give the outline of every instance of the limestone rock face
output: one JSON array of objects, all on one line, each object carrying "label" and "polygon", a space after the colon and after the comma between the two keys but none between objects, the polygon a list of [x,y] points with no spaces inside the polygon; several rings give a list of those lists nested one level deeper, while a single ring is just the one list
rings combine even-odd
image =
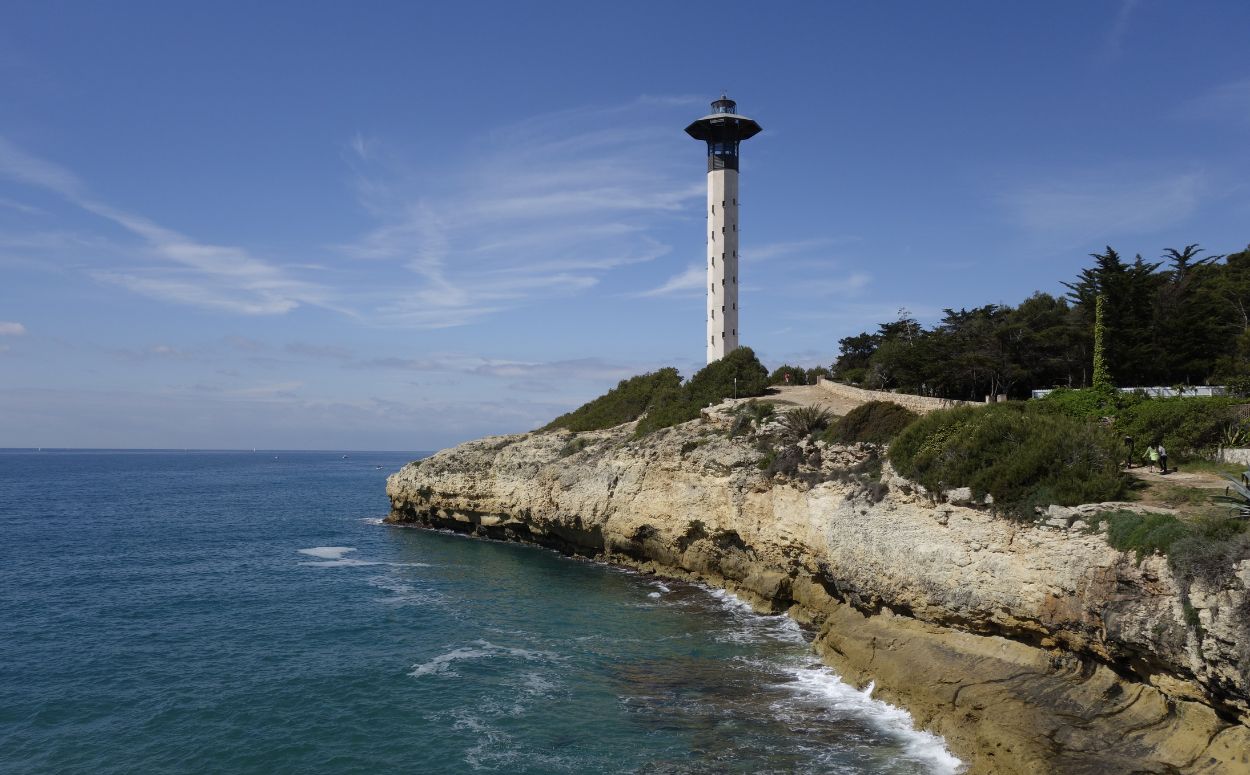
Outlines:
[{"label": "limestone rock face", "polygon": [[714,415],[637,440],[628,426],[588,434],[540,433],[479,439],[409,465],[387,479],[393,521],[540,544],[730,588],[763,608],[789,612],[818,629],[817,650],[853,683],[875,681],[882,696],[902,704],[972,762],[972,772],[1250,772],[1250,692],[1247,687],[1250,563],[1244,563],[1228,588],[1183,591],[1160,556],[1137,560],[1110,547],[1102,535],[1082,529],[1094,508],[1052,509],[1037,526],[1003,519],[961,497],[934,497],[885,468],[879,485],[846,473],[861,470],[877,453],[867,446],[794,445],[776,455],[794,463],[788,474],[769,475],[749,438],[728,438]]}]

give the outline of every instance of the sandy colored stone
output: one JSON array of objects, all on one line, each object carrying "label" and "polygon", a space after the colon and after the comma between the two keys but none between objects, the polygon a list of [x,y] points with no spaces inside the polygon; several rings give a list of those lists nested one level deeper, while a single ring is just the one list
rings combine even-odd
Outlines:
[{"label": "sandy colored stone", "polygon": [[[1196,589],[1190,601],[1203,628],[1190,627],[1179,587],[1162,557],[1140,562],[1109,547],[1103,535],[1067,528],[1067,520],[1097,511],[1087,507],[1053,516],[1060,525],[1037,527],[995,517],[987,510],[938,501],[885,468],[888,490],[878,503],[853,482],[769,480],[757,465],[761,455],[748,438],[725,438],[723,412],[711,411],[706,418],[636,440],[630,427],[577,435],[588,442],[581,451],[565,455],[568,432],[479,439],[410,465],[387,479],[394,523],[412,523],[534,543],[730,588],[764,610],[786,611],[820,628],[816,646],[823,658],[853,684],[875,683],[878,694],[911,710],[919,723],[943,735],[977,773],[1243,772],[1250,697],[1246,683],[1245,612],[1249,610],[1244,579],[1225,590]],[[832,476],[871,452],[861,447],[822,447],[816,474]]]}]

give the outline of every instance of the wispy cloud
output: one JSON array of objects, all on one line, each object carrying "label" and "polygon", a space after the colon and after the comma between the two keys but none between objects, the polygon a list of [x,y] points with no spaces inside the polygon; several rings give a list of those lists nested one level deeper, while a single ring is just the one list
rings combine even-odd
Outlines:
[{"label": "wispy cloud", "polygon": [[1111,27],[1108,33],[1104,47],[1104,55],[1109,58],[1114,58],[1120,55],[1131,17],[1139,4],[1139,0],[1121,0]]},{"label": "wispy cloud", "polygon": [[742,254],[744,261],[755,262],[765,262],[797,255],[806,256],[816,252],[826,252],[833,247],[862,241],[857,237],[845,236],[843,237],[822,237],[782,242],[770,243],[753,247],[744,247]]},{"label": "wispy cloud", "polygon": [[149,261],[142,265],[93,271],[92,276],[99,280],[123,286],[135,292],[172,302],[220,309],[248,315],[285,313],[303,304],[329,305],[329,299],[324,289],[293,277],[280,267],[251,255],[242,248],[201,243],[142,217],[111,206],[89,195],[85,184],[71,171],[30,154],[0,136],[0,176],[57,194],[78,208],[108,221],[138,239],[142,248],[137,255]]},{"label": "wispy cloud", "polygon": [[18,322],[4,321],[0,321],[0,335],[11,336],[21,336],[26,334],[27,330],[25,326]]},{"label": "wispy cloud", "polygon": [[707,282],[707,269],[698,265],[691,265],[682,272],[671,277],[659,286],[642,292],[636,295],[644,297],[657,297],[679,295],[696,295],[703,292]]},{"label": "wispy cloud", "polygon": [[[463,325],[518,306],[587,291],[615,268],[652,261],[672,250],[652,233],[657,219],[678,218],[704,194],[704,182],[675,177],[667,171],[686,168],[663,161],[687,147],[673,143],[669,112],[689,107],[689,98],[645,97],[619,105],[574,108],[510,123],[474,139],[475,158],[436,178],[405,181],[394,165],[369,163],[378,154],[373,147],[357,152],[357,190],[362,206],[380,220],[376,228],[338,249],[349,258],[387,262],[407,270],[408,278],[384,297],[369,299],[380,322],[425,327]],[[634,118],[628,130],[612,128],[614,116],[627,112]]]},{"label": "wispy cloud", "polygon": [[1218,85],[1191,100],[1183,107],[1182,116],[1205,120],[1250,124],[1250,77]]},{"label": "wispy cloud", "polygon": [[1028,231],[1054,239],[1065,239],[1077,241],[1100,240],[1128,232],[1153,232],[1184,221],[1194,213],[1208,187],[1205,174],[1195,171],[1165,174],[1144,175],[1112,170],[1096,174],[1082,173],[1065,180],[1054,180],[1024,185],[1003,194],[1001,200],[1011,219]]},{"label": "wispy cloud", "polygon": [[0,198],[0,208],[10,209],[26,215],[46,215],[45,211],[39,208],[7,198]]},{"label": "wispy cloud", "polygon": [[614,363],[595,358],[588,358],[547,361],[526,361],[486,358],[481,356],[452,353],[443,353],[414,358],[390,357],[364,360],[353,363],[354,368],[428,372],[440,372],[492,377],[513,380],[522,379],[531,380],[550,379],[562,381],[579,380],[618,380],[647,370],[647,365]]}]

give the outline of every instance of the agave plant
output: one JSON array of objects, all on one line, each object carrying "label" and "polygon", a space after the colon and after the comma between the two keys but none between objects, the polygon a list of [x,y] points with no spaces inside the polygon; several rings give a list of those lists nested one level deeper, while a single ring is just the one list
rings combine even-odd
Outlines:
[{"label": "agave plant", "polygon": [[812,406],[805,406],[788,411],[782,416],[781,421],[788,434],[799,439],[821,431],[828,427],[833,416],[829,410]]},{"label": "agave plant", "polygon": [[1250,519],[1250,472],[1250,468],[1241,474],[1239,478],[1225,473],[1224,477],[1230,482],[1223,494],[1213,496],[1214,501],[1225,504],[1236,511],[1235,519]]},{"label": "agave plant", "polygon": [[1222,446],[1230,448],[1240,446],[1244,444],[1250,436],[1245,425],[1240,423],[1230,423],[1222,429]]}]

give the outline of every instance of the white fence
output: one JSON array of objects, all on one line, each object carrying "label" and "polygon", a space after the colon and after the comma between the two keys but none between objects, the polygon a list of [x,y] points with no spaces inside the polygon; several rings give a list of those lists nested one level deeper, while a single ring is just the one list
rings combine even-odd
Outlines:
[{"label": "white fence", "polygon": [[[1129,387],[1117,388],[1120,393],[1132,393],[1140,391],[1151,397],[1210,397],[1228,395],[1225,386],[1187,386],[1179,389],[1171,387]],[[1053,392],[1055,389],[1031,390],[1032,398],[1036,399],[1043,398]]]}]

